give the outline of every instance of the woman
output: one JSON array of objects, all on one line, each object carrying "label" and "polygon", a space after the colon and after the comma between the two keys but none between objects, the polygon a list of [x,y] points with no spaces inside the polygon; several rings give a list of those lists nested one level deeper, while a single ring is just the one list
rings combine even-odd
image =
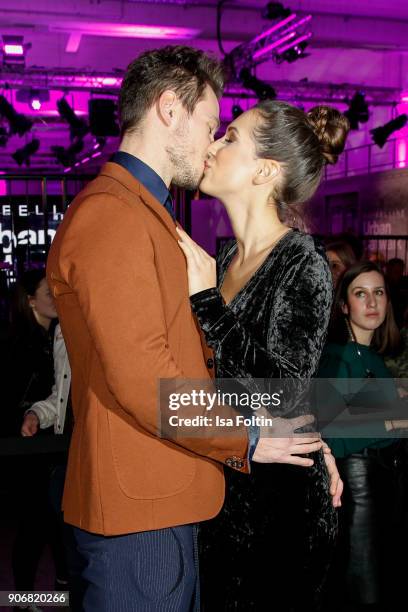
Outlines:
[{"label": "woman", "polygon": [[[54,381],[53,352],[54,333],[57,322],[57,314],[52,296],[49,290],[44,270],[34,269],[24,273],[15,288],[12,306],[12,330],[8,349],[6,403],[9,413],[9,435],[19,436],[25,412],[37,401],[46,399],[51,392]],[[35,579],[40,559],[47,542],[50,544],[56,569],[56,584],[59,580],[66,585],[67,571],[61,533],[57,519],[51,508],[49,501],[50,474],[56,458],[48,453],[38,454],[24,454],[13,457],[10,471],[18,521],[16,538],[13,546],[12,561],[15,586],[15,590],[32,591],[35,587]],[[40,435],[47,435],[52,433],[45,429]],[[27,609],[37,610],[34,605]]]},{"label": "woman", "polygon": [[326,255],[328,259],[333,281],[334,288],[336,286],[338,281],[344,271],[356,262],[356,257],[350,244],[340,239],[332,239],[334,238],[328,240],[325,244]]},{"label": "woman", "polygon": [[7,360],[5,364],[7,375],[5,379],[7,383],[5,391],[7,400],[4,404],[7,408],[6,420],[9,424],[7,435],[19,435],[22,420],[26,409],[38,400],[44,399],[49,395],[54,381],[53,358],[52,350],[54,333],[57,320],[57,314],[52,296],[50,294],[44,270],[34,269],[24,273],[20,280],[14,288],[11,306],[11,330],[10,337],[7,343]]},{"label": "woman", "polygon": [[[328,107],[317,107],[306,113],[284,102],[266,101],[240,116],[228,127],[225,137],[209,146],[201,190],[223,201],[230,218],[236,239],[218,255],[218,287],[214,261],[180,229],[180,245],[187,258],[191,303],[209,344],[214,350],[218,377],[307,379],[315,372],[324,343],[332,298],[330,273],[323,250],[310,236],[291,229],[286,222],[317,189],[325,163],[335,163],[345,144],[348,122],[339,112]],[[308,468],[252,462],[251,475],[247,478],[228,470],[225,506],[219,516],[201,528],[201,551],[202,597],[205,610],[262,610],[270,598],[271,608],[284,612],[291,610],[318,610],[321,591],[335,537],[337,521],[331,499],[323,456],[321,452],[314,457],[314,465]]]},{"label": "woman", "polygon": [[[402,583],[402,576],[398,579],[397,553],[396,542],[403,537],[403,530],[398,531],[398,521],[401,517],[399,484],[402,476],[398,465],[399,445],[392,430],[407,426],[408,422],[393,420],[376,420],[374,411],[370,423],[355,425],[349,428],[353,435],[344,439],[340,432],[329,443],[336,457],[345,486],[340,538],[335,567],[334,592],[340,593],[360,610],[393,610],[398,608],[395,598]],[[395,351],[399,342],[399,333],[395,323],[384,275],[374,262],[359,262],[347,270],[340,280],[337,288],[329,334],[329,342],[325,348],[319,369],[319,376],[339,380],[336,387],[350,403],[363,386],[367,387],[367,379],[383,379],[372,381],[374,393],[365,396],[370,398],[368,408],[374,408],[374,401],[384,406],[397,399],[397,391],[383,360],[383,354]],[[344,576],[347,584],[338,587]]]}]

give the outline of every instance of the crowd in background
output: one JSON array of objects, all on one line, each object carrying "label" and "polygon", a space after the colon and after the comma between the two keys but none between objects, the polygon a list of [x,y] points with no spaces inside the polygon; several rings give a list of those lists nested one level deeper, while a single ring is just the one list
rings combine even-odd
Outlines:
[{"label": "crowd in background", "polygon": [[[382,594],[399,575],[395,557],[397,549],[390,546],[406,526],[406,499],[404,468],[405,442],[394,438],[365,439],[359,444],[354,441],[350,448],[336,440],[333,445],[345,486],[341,516],[339,545],[328,582],[328,598],[341,591],[346,601],[337,604],[355,606],[343,609],[358,610],[363,609],[378,610]],[[326,238],[325,248],[332,275],[335,294],[332,321],[327,345],[318,375],[336,378],[374,376],[406,379],[395,387],[402,398],[408,393],[408,280],[403,259],[392,258],[383,265],[365,253],[358,239],[347,234]],[[0,437],[28,438],[41,437],[45,448],[50,437],[62,434],[69,438],[73,423],[69,389],[70,377],[69,365],[56,311],[48,288],[44,270],[26,271],[9,290],[7,308],[2,304],[3,315],[0,357],[3,376]],[[69,570],[77,564],[68,527],[63,525],[61,503],[67,453],[66,444],[49,452],[38,452],[39,445],[28,454],[16,446],[16,455],[0,456],[3,469],[1,491],[7,491],[15,518],[16,532],[10,558],[16,590],[35,590],[38,565],[45,546],[49,543],[55,568],[55,588],[67,591],[70,579]],[[363,277],[384,286],[384,315],[367,342],[361,341],[353,324],[353,284]],[[365,489],[361,479],[375,482],[374,489]],[[388,546],[378,538],[378,529],[386,534]],[[362,485],[366,495],[364,501],[358,497]],[[75,587],[71,575],[71,590]],[[399,586],[392,585],[395,594]]]}]

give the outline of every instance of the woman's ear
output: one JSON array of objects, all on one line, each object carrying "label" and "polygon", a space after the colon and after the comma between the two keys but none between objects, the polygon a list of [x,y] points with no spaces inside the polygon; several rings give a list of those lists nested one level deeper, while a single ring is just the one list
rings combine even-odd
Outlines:
[{"label": "woman's ear", "polygon": [[254,184],[259,185],[265,184],[276,180],[279,175],[281,171],[281,167],[279,163],[273,160],[265,159],[259,159],[257,165],[256,172],[253,180]]},{"label": "woman's ear", "polygon": [[343,302],[341,304],[341,309],[343,313],[343,314],[348,315],[349,313],[349,309],[347,303]]}]

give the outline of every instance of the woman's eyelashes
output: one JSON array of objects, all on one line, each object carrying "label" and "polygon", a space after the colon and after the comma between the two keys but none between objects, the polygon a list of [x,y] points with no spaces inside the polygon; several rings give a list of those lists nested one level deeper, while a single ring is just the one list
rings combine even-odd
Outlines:
[{"label": "woman's eyelashes", "polygon": [[[384,294],[384,290],[380,289],[379,289],[374,292],[376,296],[383,296]],[[354,294],[357,297],[365,297],[366,293],[363,291],[359,291]]]}]

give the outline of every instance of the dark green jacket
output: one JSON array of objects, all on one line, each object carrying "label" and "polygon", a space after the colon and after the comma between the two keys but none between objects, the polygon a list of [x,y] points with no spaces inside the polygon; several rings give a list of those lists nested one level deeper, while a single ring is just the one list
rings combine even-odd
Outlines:
[{"label": "dark green jacket", "polygon": [[[344,345],[328,343],[323,350],[317,377],[335,379],[332,383],[335,387],[347,401],[361,390],[367,380],[365,377],[368,369],[378,380],[379,393],[383,398],[384,402],[396,400],[397,391],[389,371],[384,364],[383,358],[372,349],[364,345],[350,342]],[[377,421],[373,420],[369,425],[352,425],[353,437],[346,438],[340,437],[328,437],[327,441],[335,457],[344,457],[353,453],[361,452],[365,448],[379,448],[389,446],[395,440],[395,433],[386,432],[384,421]],[[329,426],[326,431],[328,436],[333,436],[333,427]],[[383,379],[389,379],[389,383],[384,381]],[[361,433],[364,437],[356,437]],[[376,384],[370,378],[370,383]],[[361,356],[357,354],[359,349]]]}]

